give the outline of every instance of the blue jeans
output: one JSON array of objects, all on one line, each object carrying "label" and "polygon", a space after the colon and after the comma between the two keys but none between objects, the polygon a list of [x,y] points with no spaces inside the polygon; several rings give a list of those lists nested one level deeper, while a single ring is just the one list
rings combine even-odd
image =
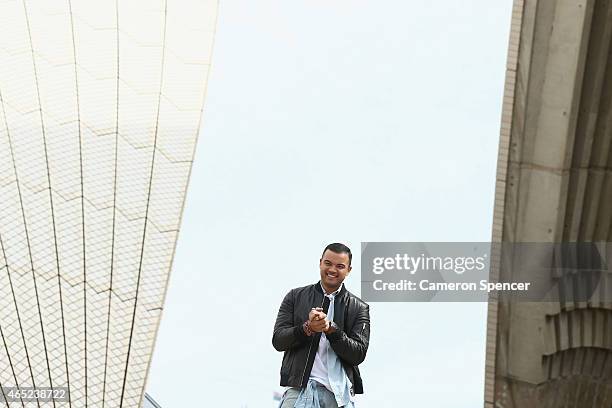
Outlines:
[{"label": "blue jeans", "polygon": [[[335,398],[334,394],[323,386],[317,383],[316,387],[316,391],[318,398],[319,408],[338,408]],[[281,400],[279,408],[293,408],[299,395],[301,390],[298,388],[290,388],[285,391]]]}]

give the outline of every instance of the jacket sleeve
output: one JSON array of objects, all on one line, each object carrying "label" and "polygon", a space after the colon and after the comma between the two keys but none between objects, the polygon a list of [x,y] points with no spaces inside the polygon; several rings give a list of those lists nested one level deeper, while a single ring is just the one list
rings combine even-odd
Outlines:
[{"label": "jacket sleeve", "polygon": [[279,309],[273,332],[272,343],[275,349],[279,351],[284,351],[303,345],[310,337],[305,334],[302,328],[302,325],[295,326],[293,325],[294,317],[294,290],[291,290],[284,298]]},{"label": "jacket sleeve", "polygon": [[325,334],[333,350],[341,359],[354,366],[358,365],[364,361],[367,351],[369,343],[370,327],[369,306],[364,303],[358,307],[358,313],[353,325],[348,332],[338,329],[333,333]]}]

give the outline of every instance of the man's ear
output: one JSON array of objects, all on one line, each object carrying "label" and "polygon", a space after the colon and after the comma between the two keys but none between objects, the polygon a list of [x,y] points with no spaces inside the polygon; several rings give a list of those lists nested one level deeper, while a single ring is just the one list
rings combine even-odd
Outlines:
[{"label": "man's ear", "polygon": [[352,266],[348,266],[347,270],[347,274],[349,274],[351,272],[352,268]]}]

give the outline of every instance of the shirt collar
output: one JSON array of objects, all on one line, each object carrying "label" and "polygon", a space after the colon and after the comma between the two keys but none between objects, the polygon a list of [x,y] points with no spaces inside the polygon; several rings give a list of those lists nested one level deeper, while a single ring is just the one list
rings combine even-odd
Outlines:
[{"label": "shirt collar", "polygon": [[328,297],[333,298],[338,295],[343,288],[344,283],[342,282],[339,288],[335,291],[329,294],[326,294],[326,292],[320,281],[319,284],[322,290],[323,294],[323,295]]}]

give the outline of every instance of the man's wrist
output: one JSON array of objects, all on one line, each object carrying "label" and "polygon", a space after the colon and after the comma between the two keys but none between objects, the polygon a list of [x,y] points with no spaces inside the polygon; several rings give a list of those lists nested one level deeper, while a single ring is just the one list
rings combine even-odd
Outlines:
[{"label": "man's wrist", "polygon": [[302,328],[304,332],[307,336],[312,336],[314,332],[311,330],[310,326],[310,322],[308,319],[307,321],[303,323]]},{"label": "man's wrist", "polygon": [[332,321],[332,322],[329,323],[328,327],[325,331],[326,334],[331,334],[337,331],[338,327],[336,323]]}]

